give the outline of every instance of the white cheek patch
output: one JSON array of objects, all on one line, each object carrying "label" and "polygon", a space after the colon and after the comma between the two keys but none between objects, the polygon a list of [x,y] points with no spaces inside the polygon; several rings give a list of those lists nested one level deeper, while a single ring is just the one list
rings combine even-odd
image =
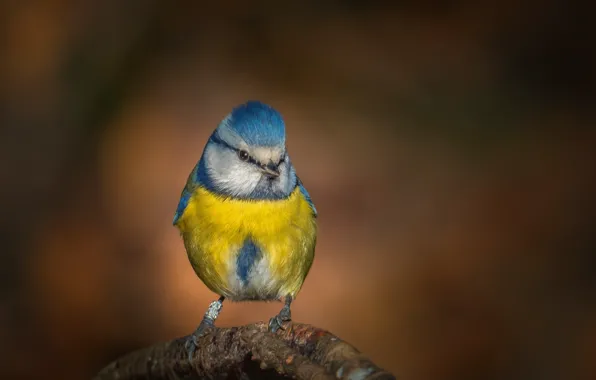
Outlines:
[{"label": "white cheek patch", "polygon": [[240,161],[237,157],[236,153],[226,148],[222,148],[215,145],[209,145],[206,149],[205,153],[206,165],[214,184],[218,187],[233,195],[242,196],[252,193],[261,179],[262,173],[254,165]]},{"label": "white cheek patch", "polygon": [[[280,175],[275,181],[267,180],[261,169],[252,163],[240,160],[236,151],[215,143],[209,143],[205,149],[204,160],[210,178],[215,188],[229,195],[239,197],[250,197],[256,194],[269,194],[273,197],[281,197],[288,196],[296,185],[296,179],[293,167],[288,157],[279,165]],[[278,160],[284,152],[282,147],[278,148],[267,148],[261,147],[251,151],[260,154],[263,161],[268,163],[270,159]]]}]

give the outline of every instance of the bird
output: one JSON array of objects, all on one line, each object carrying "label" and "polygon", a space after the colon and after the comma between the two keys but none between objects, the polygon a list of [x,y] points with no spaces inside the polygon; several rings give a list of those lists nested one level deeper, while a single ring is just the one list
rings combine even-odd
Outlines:
[{"label": "bird", "polygon": [[180,232],[189,261],[196,274],[208,289],[221,297],[210,304],[195,332],[185,341],[190,359],[198,345],[198,339],[213,327],[226,299],[234,302],[249,301],[284,301],[283,306],[279,313],[269,320],[269,331],[274,332],[283,327],[283,322],[291,320],[291,304],[301,289],[313,263],[317,236],[317,210],[308,191],[298,176],[287,152],[285,122],[281,114],[271,106],[260,101],[250,100],[233,108],[221,121],[209,137],[199,160],[190,173],[181,195],[172,223]]}]

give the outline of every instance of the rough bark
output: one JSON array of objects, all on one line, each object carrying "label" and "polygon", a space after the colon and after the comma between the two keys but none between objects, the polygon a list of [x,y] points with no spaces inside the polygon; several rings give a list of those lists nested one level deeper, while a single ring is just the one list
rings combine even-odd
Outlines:
[{"label": "rough bark", "polygon": [[352,346],[329,332],[309,325],[289,322],[275,334],[267,331],[267,324],[261,322],[239,327],[213,329],[199,339],[198,347],[192,359],[188,360],[184,337],[135,351],[116,360],[100,371],[95,380],[170,379],[268,379],[284,378],[309,379],[347,379],[354,380],[367,379],[382,380],[396,379],[393,375],[381,369]]}]

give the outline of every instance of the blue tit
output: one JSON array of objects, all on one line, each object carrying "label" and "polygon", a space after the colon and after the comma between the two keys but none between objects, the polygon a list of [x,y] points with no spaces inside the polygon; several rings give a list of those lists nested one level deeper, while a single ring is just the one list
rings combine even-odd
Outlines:
[{"label": "blue tit", "polygon": [[286,149],[285,123],[280,113],[270,106],[257,101],[250,101],[233,109],[219,124],[209,138],[200,159],[190,174],[181,195],[173,223],[180,231],[189,260],[196,274],[209,289],[221,297],[211,303],[189,344],[189,356],[193,353],[197,343],[196,339],[209,327],[213,326],[225,299],[236,301],[260,300],[265,301],[284,299],[284,305],[279,314],[269,321],[270,330],[274,332],[281,327],[283,322],[291,320],[290,306],[300,290],[313,263],[317,232],[317,212],[309,194],[297,175]]}]

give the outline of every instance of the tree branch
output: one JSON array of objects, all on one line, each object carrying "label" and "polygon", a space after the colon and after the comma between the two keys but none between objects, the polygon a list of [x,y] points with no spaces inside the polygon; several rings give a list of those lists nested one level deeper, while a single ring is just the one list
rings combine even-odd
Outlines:
[{"label": "tree branch", "polygon": [[170,379],[189,379],[202,378],[211,379],[230,378],[235,379],[268,378],[295,378],[300,380],[315,379],[363,379],[386,380],[395,379],[394,376],[378,367],[352,346],[327,331],[305,324],[288,322],[275,334],[268,332],[267,323],[259,323],[238,327],[213,329],[199,339],[198,347],[192,360],[188,360],[185,345],[187,336],[132,352],[114,361],[98,373],[95,380]]}]

